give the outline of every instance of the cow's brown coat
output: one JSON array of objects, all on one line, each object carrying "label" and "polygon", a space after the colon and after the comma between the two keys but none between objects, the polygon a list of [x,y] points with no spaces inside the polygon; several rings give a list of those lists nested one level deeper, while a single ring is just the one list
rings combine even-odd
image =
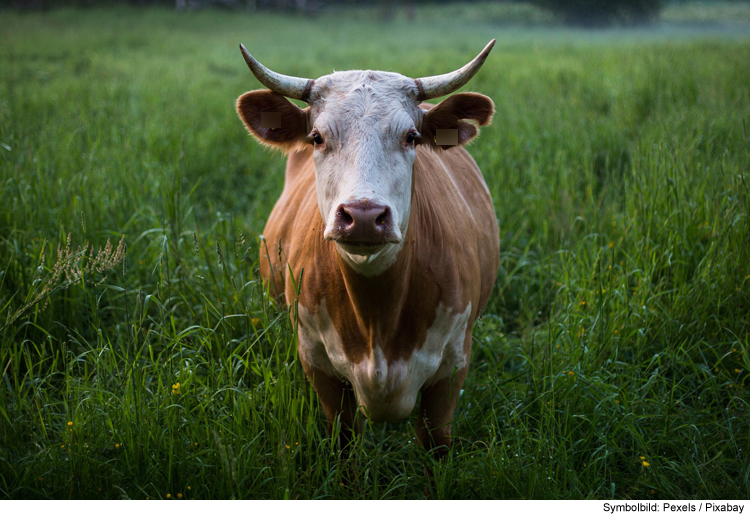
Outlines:
[{"label": "cow's brown coat", "polygon": [[[284,190],[270,217],[264,233],[266,248],[261,249],[261,275],[271,283],[271,289],[290,305],[296,297],[293,281],[286,279],[290,269],[296,278],[303,275],[298,302],[309,312],[315,313],[324,301],[329,316],[344,345],[347,358],[354,363],[361,361],[377,345],[382,349],[389,363],[409,357],[424,341],[440,303],[454,313],[461,313],[471,302],[471,311],[464,341],[467,366],[449,378],[434,381],[431,386],[423,388],[417,432],[418,440],[427,447],[440,446],[441,454],[450,443],[450,426],[458,395],[467,371],[471,345],[471,327],[478,314],[486,304],[494,285],[499,256],[498,226],[491,199],[476,163],[461,146],[445,150],[418,145],[412,180],[411,214],[403,248],[395,264],[380,275],[368,278],[358,274],[343,262],[333,243],[323,239],[324,225],[316,198],[312,147],[308,145],[289,155]],[[359,429],[355,415],[356,403],[350,385],[305,363],[301,356],[301,361],[320,398],[330,426],[338,415],[346,428]],[[470,118],[486,125],[492,112],[491,108],[456,118]],[[441,127],[441,122],[430,124],[428,112],[422,132],[426,140],[432,137],[432,129]],[[463,143],[478,132],[473,125],[463,122]]]}]

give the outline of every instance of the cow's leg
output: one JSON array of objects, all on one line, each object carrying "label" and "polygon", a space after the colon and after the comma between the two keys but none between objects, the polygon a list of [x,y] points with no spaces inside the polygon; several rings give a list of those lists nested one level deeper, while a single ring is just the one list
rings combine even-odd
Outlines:
[{"label": "cow's leg", "polygon": [[451,424],[456,406],[458,397],[468,371],[468,366],[456,372],[453,376],[441,379],[428,388],[422,391],[419,415],[415,429],[418,443],[426,449],[432,452],[435,458],[441,459],[447,455],[451,442]]},{"label": "cow's leg", "polygon": [[355,393],[351,386],[334,377],[327,374],[321,370],[306,364],[301,360],[302,365],[318,396],[323,408],[326,418],[328,433],[332,435],[334,425],[337,419],[340,421],[339,446],[345,453],[354,433],[359,434],[362,428],[362,418],[357,412],[357,405]]},{"label": "cow's leg", "polygon": [[473,321],[469,321],[463,341],[463,350],[466,360],[465,366],[451,375],[436,382],[428,388],[422,390],[419,415],[415,428],[418,443],[433,454],[436,459],[441,459],[446,456],[451,444],[451,426],[458,398],[467,374],[471,354],[472,334]]}]

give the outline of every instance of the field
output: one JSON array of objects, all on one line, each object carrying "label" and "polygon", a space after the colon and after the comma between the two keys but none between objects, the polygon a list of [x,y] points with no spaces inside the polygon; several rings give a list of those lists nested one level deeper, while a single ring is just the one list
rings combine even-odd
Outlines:
[{"label": "field", "polygon": [[[492,17],[431,15],[385,25],[359,14],[308,19],[265,14],[117,9],[0,15],[0,498],[424,498],[424,462],[435,471],[434,498],[577,498],[740,499],[750,495],[750,30],[742,25],[591,32],[502,25]],[[490,95],[498,108],[494,121],[469,148],[492,191],[501,231],[501,262],[495,294],[474,330],[472,364],[454,421],[455,443],[447,460],[436,465],[415,446],[412,424],[370,424],[350,460],[339,455],[325,430],[321,408],[295,356],[295,330],[287,312],[273,304],[258,279],[259,235],[283,184],[284,158],[249,139],[232,106],[240,93],[259,88],[236,49],[240,41],[267,66],[291,75],[315,77],[343,69],[384,69],[417,76],[448,72],[471,59],[493,37],[499,42],[469,89]]]}]

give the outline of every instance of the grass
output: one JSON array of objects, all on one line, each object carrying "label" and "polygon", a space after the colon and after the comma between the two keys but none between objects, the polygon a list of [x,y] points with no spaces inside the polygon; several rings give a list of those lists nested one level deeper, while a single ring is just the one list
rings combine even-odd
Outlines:
[{"label": "grass", "polygon": [[[248,139],[232,107],[237,95],[258,87],[236,49],[241,41],[265,64],[289,74],[315,77],[339,68],[388,69],[415,76],[444,72],[463,64],[495,36],[499,44],[469,88],[492,96],[498,109],[494,122],[470,148],[491,189],[501,229],[501,267],[494,296],[475,329],[472,365],[454,422],[455,444],[447,461],[434,467],[438,498],[744,498],[750,495],[750,410],[748,404],[750,329],[750,41],[742,34],[622,31],[525,30],[454,18],[382,26],[371,21],[323,16],[310,21],[270,15],[118,9],[1,15],[0,35],[0,342],[0,496],[4,498],[423,498],[425,455],[414,445],[412,424],[369,424],[353,461],[341,458],[327,434],[318,402],[295,357],[295,333],[287,312],[272,304],[258,279],[258,236],[283,184],[284,159]],[[111,240],[109,257],[77,253],[77,246],[102,247]],[[111,255],[123,235],[128,257],[118,262]]]}]

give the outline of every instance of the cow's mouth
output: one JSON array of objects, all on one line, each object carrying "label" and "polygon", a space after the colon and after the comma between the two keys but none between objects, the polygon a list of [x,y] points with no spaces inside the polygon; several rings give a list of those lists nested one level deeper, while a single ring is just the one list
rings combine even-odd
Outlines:
[{"label": "cow's mouth", "polygon": [[385,247],[394,242],[385,242],[381,241],[373,242],[366,242],[358,241],[354,242],[339,240],[334,240],[343,250],[350,254],[368,256],[376,254],[383,250]]},{"label": "cow's mouth", "polygon": [[390,230],[378,233],[376,237],[368,238],[363,238],[346,235],[348,234],[333,230],[333,232],[329,232],[324,235],[325,240],[334,242],[342,249],[349,253],[360,254],[370,254],[378,252],[390,245],[401,243],[401,237],[397,235]]},{"label": "cow's mouth", "polygon": [[376,242],[355,242],[343,241],[339,240],[338,243],[346,246],[371,248],[376,247],[380,247],[392,242],[384,242],[386,243],[380,241]]}]

